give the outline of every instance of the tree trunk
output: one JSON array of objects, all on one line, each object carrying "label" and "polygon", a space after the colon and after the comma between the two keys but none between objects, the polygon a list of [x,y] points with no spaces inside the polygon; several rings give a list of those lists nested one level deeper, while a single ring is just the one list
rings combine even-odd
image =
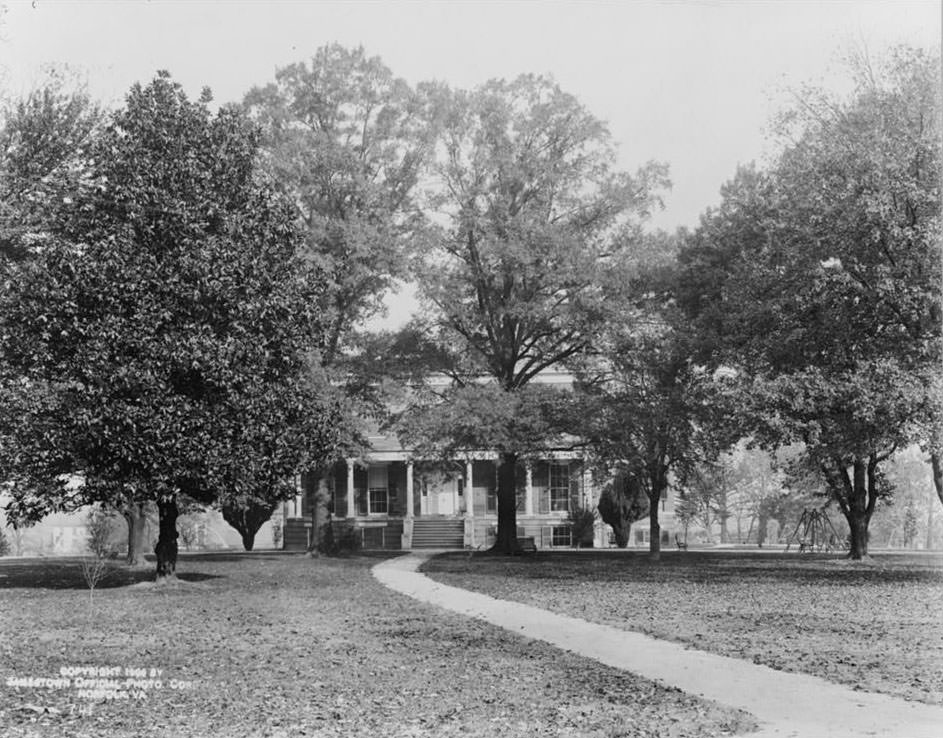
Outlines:
[{"label": "tree trunk", "polygon": [[937,495],[943,504],[943,460],[938,453],[935,452],[931,454],[931,461],[933,480]]},{"label": "tree trunk", "polygon": [[308,553],[313,556],[329,553],[330,544],[328,530],[331,524],[329,507],[330,501],[330,491],[328,483],[328,470],[318,469],[311,472],[306,479],[305,490],[311,502],[311,510],[312,532],[308,548]]},{"label": "tree trunk", "polygon": [[626,548],[631,534],[631,524],[617,524],[615,525],[611,525],[615,541],[618,548]]},{"label": "tree trunk", "polygon": [[178,512],[176,497],[176,493],[161,494],[157,500],[157,504],[159,516],[159,535],[155,551],[157,558],[157,581],[175,578],[175,572],[178,552],[176,523]]},{"label": "tree trunk", "polygon": [[845,470],[846,488],[848,494],[847,504],[843,510],[849,525],[850,533],[850,545],[849,558],[856,560],[860,560],[868,555],[868,542],[869,506],[866,463],[861,459],[855,457],[852,468],[853,472],[850,481]]},{"label": "tree trunk", "polygon": [[831,469],[826,463],[822,466],[830,490],[837,501],[849,525],[850,537],[849,559],[859,560],[868,556],[869,523],[875,507],[877,496],[877,478],[878,456],[872,454],[866,459],[856,455],[851,460],[852,473],[849,477],[847,462],[837,457],[831,460]]},{"label": "tree trunk", "polygon": [[649,556],[650,560],[655,561],[660,560],[661,544],[661,530],[659,520],[659,512],[658,507],[662,490],[653,488],[650,497],[649,519],[650,535],[650,541]]},{"label": "tree trunk", "polygon": [[517,554],[521,552],[517,539],[516,512],[516,476],[517,454],[502,452],[499,457],[498,475],[497,504],[498,524],[496,541],[491,549],[492,553]]},{"label": "tree trunk", "polygon": [[868,555],[868,525],[863,513],[859,510],[852,508],[851,514],[847,516],[850,532],[850,545],[849,558],[856,560],[860,560],[864,558]]},{"label": "tree trunk", "polygon": [[241,537],[245,552],[246,551],[252,551],[254,546],[255,531],[246,530],[241,532]]},{"label": "tree trunk", "polygon": [[649,559],[656,562],[660,559],[661,545],[661,529],[659,521],[659,505],[668,485],[668,472],[669,468],[665,461],[664,445],[657,443],[649,459],[646,470],[649,481],[649,520],[650,536]]},{"label": "tree trunk", "polygon": [[140,566],[145,563],[144,555],[147,549],[146,533],[147,525],[145,503],[131,502],[123,507],[122,514],[128,526],[127,557],[127,565],[133,567]]},{"label": "tree trunk", "polygon": [[932,550],[934,545],[933,534],[933,526],[934,520],[935,504],[933,501],[933,495],[931,491],[928,503],[927,530],[926,542],[925,546],[926,550]]},{"label": "tree trunk", "polygon": [[769,518],[768,510],[762,501],[759,508],[757,524],[757,542],[759,547],[762,547],[766,541],[767,530]]}]

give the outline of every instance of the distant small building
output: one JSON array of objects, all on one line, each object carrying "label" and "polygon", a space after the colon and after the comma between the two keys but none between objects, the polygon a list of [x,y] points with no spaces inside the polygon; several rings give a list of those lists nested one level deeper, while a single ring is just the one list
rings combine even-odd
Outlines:
[{"label": "distant small building", "polygon": [[[1,515],[5,500],[0,499],[0,526],[9,544],[9,556],[37,557],[50,556],[80,556],[89,554],[88,514],[96,508],[85,507],[71,513],[56,513],[31,526],[14,530]],[[180,551],[242,550],[240,534],[225,522],[218,511],[209,510],[198,513],[191,513],[178,518],[179,546]],[[127,527],[122,517],[115,512],[111,521],[110,545],[115,554],[122,555],[127,551]],[[255,548],[260,550],[281,548],[281,541],[277,534],[273,535],[273,527],[281,531],[281,520],[273,520],[263,525],[256,537]],[[152,551],[157,539],[156,510],[147,525],[145,535],[149,538],[148,551]]]}]

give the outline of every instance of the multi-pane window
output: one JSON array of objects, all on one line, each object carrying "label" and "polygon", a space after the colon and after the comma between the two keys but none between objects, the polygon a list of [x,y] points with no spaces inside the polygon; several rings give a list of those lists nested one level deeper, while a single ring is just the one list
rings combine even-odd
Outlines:
[{"label": "multi-pane window", "polygon": [[569,526],[554,526],[552,529],[552,546],[571,546],[571,531]]},{"label": "multi-pane window", "polygon": [[386,514],[389,510],[388,467],[384,464],[377,464],[375,465],[370,465],[368,472],[368,510],[369,514]]},{"label": "multi-pane window", "polygon": [[387,488],[370,488],[369,493],[369,512],[372,514],[384,514],[388,512],[389,497]]},{"label": "multi-pane window", "polygon": [[550,508],[551,512],[566,512],[569,510],[570,488],[570,473],[569,464],[551,463],[549,469],[549,486]]}]

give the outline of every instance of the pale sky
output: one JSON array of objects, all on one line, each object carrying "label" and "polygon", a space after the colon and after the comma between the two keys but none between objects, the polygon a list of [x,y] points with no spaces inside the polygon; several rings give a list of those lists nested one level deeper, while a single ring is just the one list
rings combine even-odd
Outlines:
[{"label": "pale sky", "polygon": [[342,2],[130,0],[108,2],[32,0],[0,0],[0,68],[7,93],[19,94],[39,80],[43,63],[67,63],[86,75],[93,95],[117,105],[133,81],[149,82],[157,69],[166,69],[195,96],[205,84],[220,102],[239,100],[250,87],[272,81],[276,68],[309,58],[318,47],[335,41],[350,46],[361,45],[410,83],[436,78],[457,87],[472,87],[494,77],[512,78],[527,72],[551,74],[565,90],[576,95],[594,115],[607,122],[619,149],[621,166],[631,170],[651,159],[668,162],[674,187],[652,225],[667,229],[696,225],[699,214],[719,200],[719,186],[733,175],[737,164],[761,159],[771,149],[763,129],[782,102],[785,89],[810,81],[830,85],[840,78],[840,52],[857,45],[876,57],[891,44],[939,47],[941,34],[941,0],[795,0],[763,1],[546,0],[400,1],[347,0]]}]

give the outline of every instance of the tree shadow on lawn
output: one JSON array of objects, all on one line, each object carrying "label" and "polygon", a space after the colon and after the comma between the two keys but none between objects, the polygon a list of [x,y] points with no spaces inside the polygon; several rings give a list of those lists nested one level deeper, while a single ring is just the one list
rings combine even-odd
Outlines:
[{"label": "tree shadow on lawn", "polygon": [[[81,557],[0,559],[0,590],[22,588],[30,589],[77,590],[88,589]],[[177,564],[184,564],[187,568],[201,564],[238,563],[299,559],[307,559],[305,552],[268,551],[264,552],[221,551],[208,553],[198,552],[180,552]],[[114,589],[154,581],[156,574],[153,556],[147,558],[147,565],[139,568],[128,568],[119,561],[108,561],[108,572],[96,585],[95,589]],[[364,559],[377,562],[402,555],[403,551],[357,551],[344,552],[337,556],[323,557],[323,561],[355,561]],[[186,583],[193,583],[216,579],[226,578],[226,574],[213,574],[194,571],[180,571],[178,567],[177,578]]]},{"label": "tree shadow on lawn", "polygon": [[830,583],[857,584],[921,582],[943,584],[943,555],[876,555],[864,562],[852,562],[842,554],[756,553],[738,551],[664,551],[659,561],[651,561],[645,551],[542,551],[525,557],[496,557],[491,555],[443,554],[426,563],[423,571],[517,576],[530,579],[630,582],[679,582],[705,584],[743,583],[750,580],[779,581],[786,583],[826,584]]},{"label": "tree shadow on lawn", "polygon": [[[84,590],[89,588],[84,573],[81,559],[35,559],[27,561],[5,561],[0,564],[0,590],[18,588],[64,590]],[[94,589],[114,589],[155,580],[155,569],[150,566],[143,568],[128,568],[119,563],[109,563],[107,572],[96,585]],[[178,578],[185,582],[199,582],[220,577],[216,575],[193,572],[178,572]]]},{"label": "tree shadow on lawn", "polygon": [[[179,559],[186,559],[196,562],[201,561],[219,563],[229,563],[245,561],[302,558],[311,558],[316,561],[318,557],[309,557],[305,551],[287,551],[275,550],[273,551],[222,551],[206,553],[200,552],[183,552],[179,553]],[[357,551],[343,551],[335,555],[324,555],[320,557],[327,561],[365,558],[379,561],[404,555],[406,552],[398,550],[359,550]]]}]

